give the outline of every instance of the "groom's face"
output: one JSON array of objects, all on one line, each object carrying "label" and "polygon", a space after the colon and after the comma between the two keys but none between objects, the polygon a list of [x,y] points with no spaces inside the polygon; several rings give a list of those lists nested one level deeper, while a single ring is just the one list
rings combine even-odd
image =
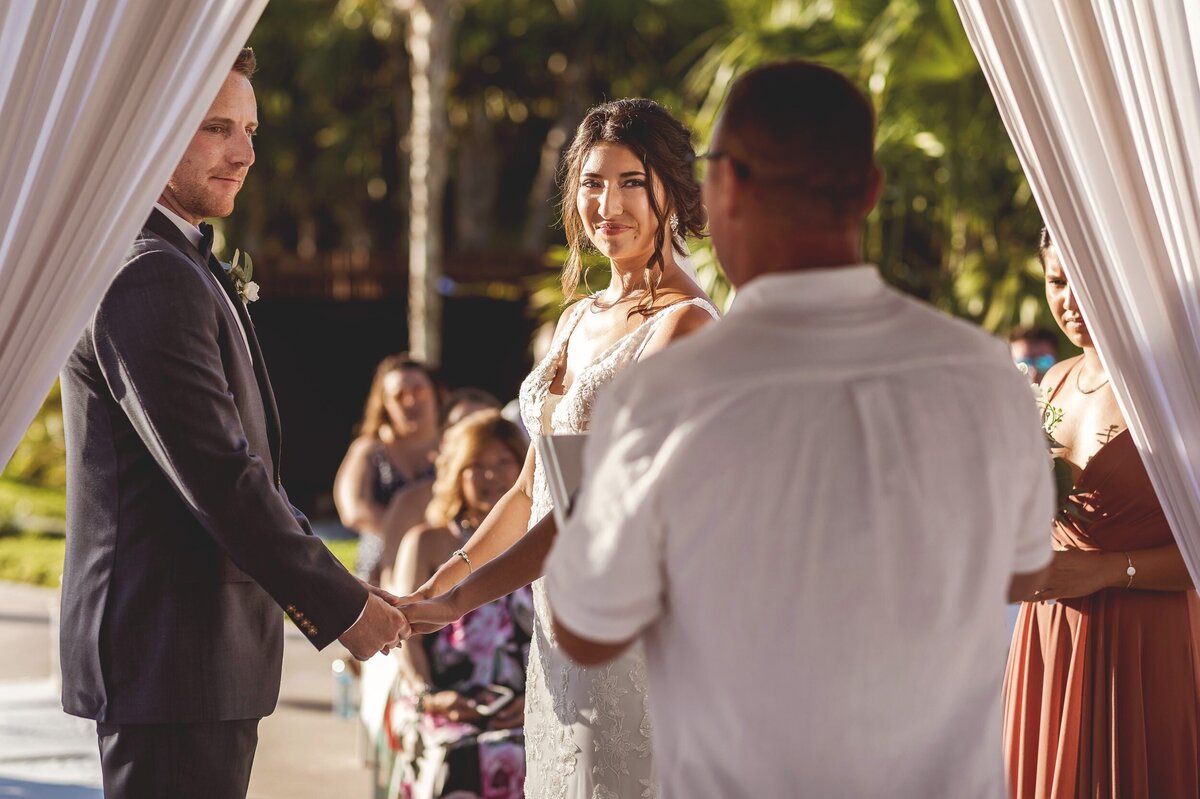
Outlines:
[{"label": "groom's face", "polygon": [[190,222],[196,223],[205,218],[228,216],[233,211],[235,198],[255,158],[252,139],[258,126],[256,100],[250,81],[243,75],[231,71],[168,183],[163,195],[166,204]]}]

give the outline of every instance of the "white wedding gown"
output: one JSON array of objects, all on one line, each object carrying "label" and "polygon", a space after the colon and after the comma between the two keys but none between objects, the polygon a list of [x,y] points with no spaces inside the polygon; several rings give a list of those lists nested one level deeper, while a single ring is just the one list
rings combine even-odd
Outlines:
[{"label": "white wedding gown", "polygon": [[[535,630],[529,657],[524,730],[527,762],[525,792],[528,799],[649,799],[658,795],[651,750],[645,662],[640,642],[605,666],[586,668],[573,664],[557,646],[551,626],[544,579],[534,582]],[[588,431],[592,406],[598,392],[628,365],[637,361],[654,331],[668,316],[694,304],[718,318],[717,310],[707,301],[694,299],[662,309],[609,348],[579,374],[563,396],[548,393],[572,332],[593,299],[587,298],[572,306],[547,355],[523,382],[520,392],[521,415],[530,435],[581,433]],[[530,526],[550,512],[552,503],[540,462],[535,470]]]}]

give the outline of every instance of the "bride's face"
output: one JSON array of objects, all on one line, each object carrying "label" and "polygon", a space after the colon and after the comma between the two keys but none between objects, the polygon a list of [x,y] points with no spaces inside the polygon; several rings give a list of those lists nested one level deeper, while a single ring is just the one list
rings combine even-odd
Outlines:
[{"label": "bride's face", "polygon": [[[610,143],[600,143],[591,149],[582,166],[576,206],[586,234],[596,248],[616,264],[628,263],[635,268],[644,267],[654,253],[655,237],[660,225],[650,205],[649,178],[641,161],[630,148]],[[661,206],[663,191],[656,179],[656,196]]]}]

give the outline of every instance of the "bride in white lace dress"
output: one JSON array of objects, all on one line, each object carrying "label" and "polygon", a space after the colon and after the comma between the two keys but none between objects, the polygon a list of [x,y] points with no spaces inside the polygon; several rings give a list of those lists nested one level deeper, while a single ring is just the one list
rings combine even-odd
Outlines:
[{"label": "bride in white lace dress", "polygon": [[[703,236],[706,218],[693,175],[690,131],[650,100],[617,100],[592,109],[581,124],[564,163],[563,220],[572,254],[563,272],[564,294],[573,297],[583,277],[582,251],[589,244],[610,260],[612,277],[609,286],[577,302],[562,315],[549,352],[525,380],[520,391],[521,414],[531,435],[586,432],[595,398],[622,369],[717,318],[716,310],[678,261],[684,236]],[[656,796],[644,662],[639,646],[605,666],[586,668],[572,664],[555,644],[541,573],[555,530],[544,474],[532,447],[517,485],[497,504],[468,543],[408,600],[404,610],[416,633],[437,629],[473,609],[534,580],[536,628],[529,661],[525,727],[527,761],[526,796],[536,799],[637,799]]]}]

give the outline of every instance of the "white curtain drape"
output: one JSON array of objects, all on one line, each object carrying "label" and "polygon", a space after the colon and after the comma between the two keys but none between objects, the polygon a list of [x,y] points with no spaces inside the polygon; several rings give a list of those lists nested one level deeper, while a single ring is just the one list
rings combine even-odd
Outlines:
[{"label": "white curtain drape", "polygon": [[957,7],[1048,225],[1063,254],[1066,269],[1122,409],[1192,575],[1200,585],[1200,189],[1200,85],[1196,59],[1200,48],[1200,2],[1189,0],[956,0]]},{"label": "white curtain drape", "polygon": [[0,0],[0,466],[7,462],[133,240],[207,110],[264,7],[267,0]]}]

